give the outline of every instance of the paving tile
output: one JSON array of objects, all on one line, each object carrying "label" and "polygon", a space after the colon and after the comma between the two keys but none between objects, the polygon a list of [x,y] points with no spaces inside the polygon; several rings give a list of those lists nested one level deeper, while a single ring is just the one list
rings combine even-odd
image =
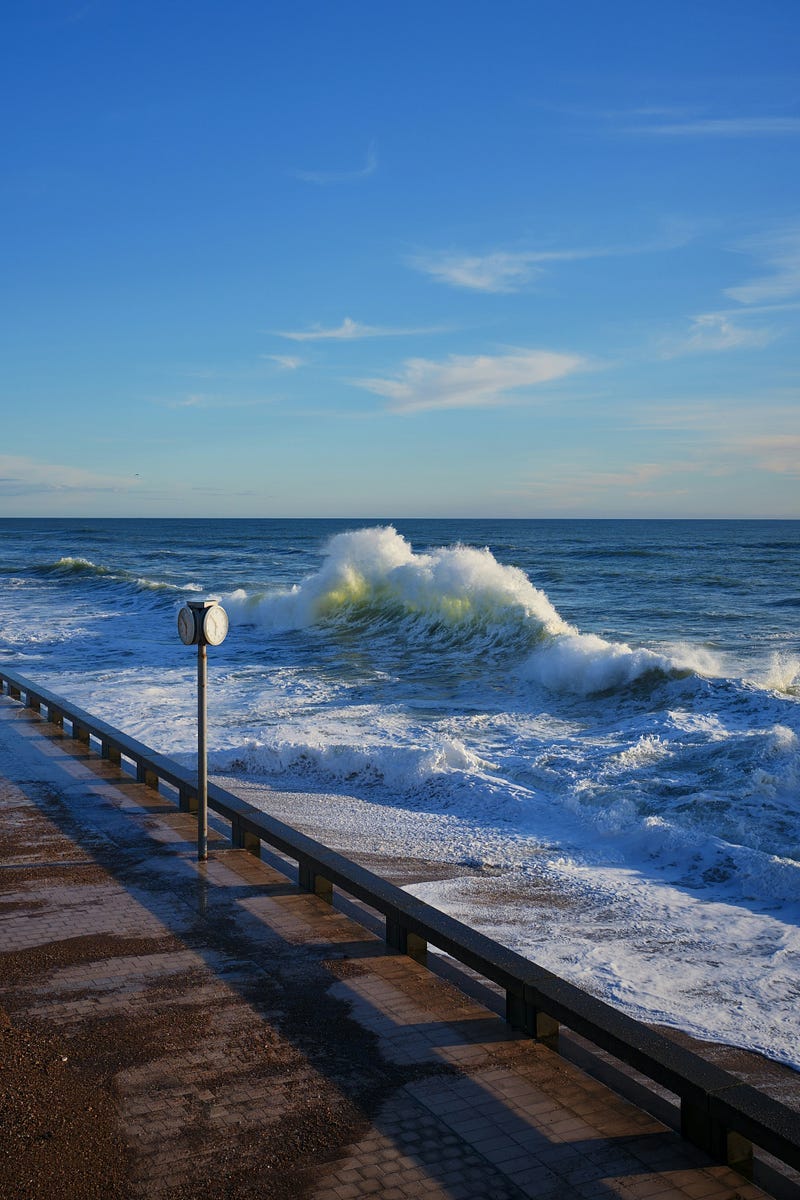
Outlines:
[{"label": "paving tile", "polygon": [[[764,1195],[727,1168],[715,1167],[675,1135],[540,1044],[535,1044],[408,957],[384,953],[382,941],[316,897],[296,890],[274,867],[215,839],[206,868],[194,861],[194,822],[142,786],[120,778],[105,764],[101,778],[32,728],[31,747],[65,768],[64,802],[88,840],[115,837],[121,847],[138,846],[135,870],[86,868],[86,851],[62,832],[23,782],[0,781],[0,820],[46,864],[48,844],[57,850],[61,883],[52,874],[0,892],[3,946],[29,952],[83,938],[140,939],[133,951],[64,963],[17,985],[0,985],[0,1005],[76,1036],[98,1021],[136,1026],[157,1012],[165,1033],[138,1051],[142,1058],[116,1064],[112,1081],[131,1158],[131,1187],[135,1200],[161,1200],[184,1185],[197,1159],[191,1135],[201,1126],[210,1148],[242,1144],[255,1133],[266,1140],[278,1120],[302,1119],[303,1105],[361,1103],[358,1120],[318,1157],[299,1166],[298,1191],[314,1200],[353,1200],[366,1195],[388,1200],[572,1200],[733,1200]],[[325,1055],[305,1030],[295,1031],[291,996],[305,977],[316,979],[319,995],[338,1008]],[[331,1066],[338,1045],[370,1048],[371,1089],[358,1091],[341,1064]],[[187,1042],[168,1033],[189,1015],[204,1029]],[[318,962],[327,957],[347,971],[325,976]],[[142,952],[141,939],[164,939],[168,948]],[[270,997],[268,1004],[252,1000],[259,991]]]}]

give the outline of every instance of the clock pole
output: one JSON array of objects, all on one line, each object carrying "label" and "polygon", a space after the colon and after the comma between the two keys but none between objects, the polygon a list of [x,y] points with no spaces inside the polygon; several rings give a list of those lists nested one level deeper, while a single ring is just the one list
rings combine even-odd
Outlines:
[{"label": "clock pole", "polygon": [[207,653],[205,640],[198,643],[197,664],[198,770],[198,861],[205,862],[207,858],[208,820],[207,815]]},{"label": "clock pole", "polygon": [[197,775],[198,861],[203,862],[207,860],[208,825],[207,806],[207,645],[219,645],[224,639],[228,630],[228,620],[226,612],[214,601],[188,602],[178,615],[178,631],[184,644],[197,646]]}]

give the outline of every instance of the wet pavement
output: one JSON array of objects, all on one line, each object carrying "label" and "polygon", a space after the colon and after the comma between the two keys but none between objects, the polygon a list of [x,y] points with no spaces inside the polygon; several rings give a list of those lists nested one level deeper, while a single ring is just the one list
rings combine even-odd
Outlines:
[{"label": "wet pavement", "polygon": [[0,1196],[5,1200],[103,1197],[349,1200],[365,1195],[388,1200],[521,1200],[525,1197],[752,1200],[765,1194],[729,1168],[712,1163],[671,1130],[548,1048],[514,1031],[495,1013],[409,957],[388,953],[380,936],[317,897],[300,891],[274,860],[262,863],[211,829],[209,863],[197,864],[194,819],[5,697],[0,697],[0,1044],[4,1049],[0,1079]]}]

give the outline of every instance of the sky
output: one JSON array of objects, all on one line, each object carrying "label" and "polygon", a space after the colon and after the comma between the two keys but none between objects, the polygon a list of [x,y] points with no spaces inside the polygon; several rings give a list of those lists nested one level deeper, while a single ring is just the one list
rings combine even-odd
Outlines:
[{"label": "sky", "polygon": [[800,4],[795,0],[424,0],[283,0],[6,0],[0,20],[0,97],[4,114],[0,187],[0,516],[483,517],[800,518]]}]

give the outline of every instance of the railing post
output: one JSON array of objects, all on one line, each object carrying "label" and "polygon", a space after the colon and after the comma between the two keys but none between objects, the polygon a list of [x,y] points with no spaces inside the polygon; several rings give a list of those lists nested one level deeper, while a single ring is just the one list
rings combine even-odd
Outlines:
[{"label": "railing post", "polygon": [[243,823],[240,818],[233,816],[231,823],[231,844],[233,849],[243,849],[257,858],[261,859],[261,838],[256,834],[245,830]]},{"label": "railing post", "polygon": [[557,1048],[560,1026],[558,1021],[525,999],[523,995],[506,990],[506,1020],[511,1026],[527,1033],[533,1038],[553,1048]]},{"label": "railing post", "polygon": [[101,739],[101,757],[106,760],[117,766],[121,765],[121,752],[108,741],[105,739]]},{"label": "railing post", "polygon": [[159,776],[157,772],[147,765],[146,761],[137,760],[136,765],[136,776],[137,782],[143,783],[151,789],[158,790],[159,784]]},{"label": "railing post", "polygon": [[57,726],[63,728],[64,718],[63,711],[53,704],[46,704],[46,710],[47,720],[52,724]]},{"label": "railing post", "polygon": [[300,863],[298,867],[298,884],[301,889],[312,893],[328,903],[332,903],[333,897],[333,883],[323,876],[315,872],[311,866]]},{"label": "railing post", "polygon": [[88,746],[90,742],[90,733],[89,729],[81,724],[74,716],[71,720],[72,730],[72,739],[84,745]]},{"label": "railing post", "polygon": [[748,1178],[752,1178],[753,1168],[753,1147],[751,1142],[742,1135],[730,1129],[721,1121],[713,1116],[705,1109],[689,1101],[685,1098],[681,1098],[680,1114],[681,1122],[681,1136],[706,1152],[713,1158],[730,1166]]},{"label": "railing post", "polygon": [[428,942],[419,935],[411,931],[395,917],[391,917],[387,915],[385,923],[385,938],[387,947],[401,954],[405,954],[423,964],[427,961]]},{"label": "railing post", "polygon": [[256,858],[261,859],[262,843],[261,838],[256,834],[246,832],[244,835],[244,849]]}]

